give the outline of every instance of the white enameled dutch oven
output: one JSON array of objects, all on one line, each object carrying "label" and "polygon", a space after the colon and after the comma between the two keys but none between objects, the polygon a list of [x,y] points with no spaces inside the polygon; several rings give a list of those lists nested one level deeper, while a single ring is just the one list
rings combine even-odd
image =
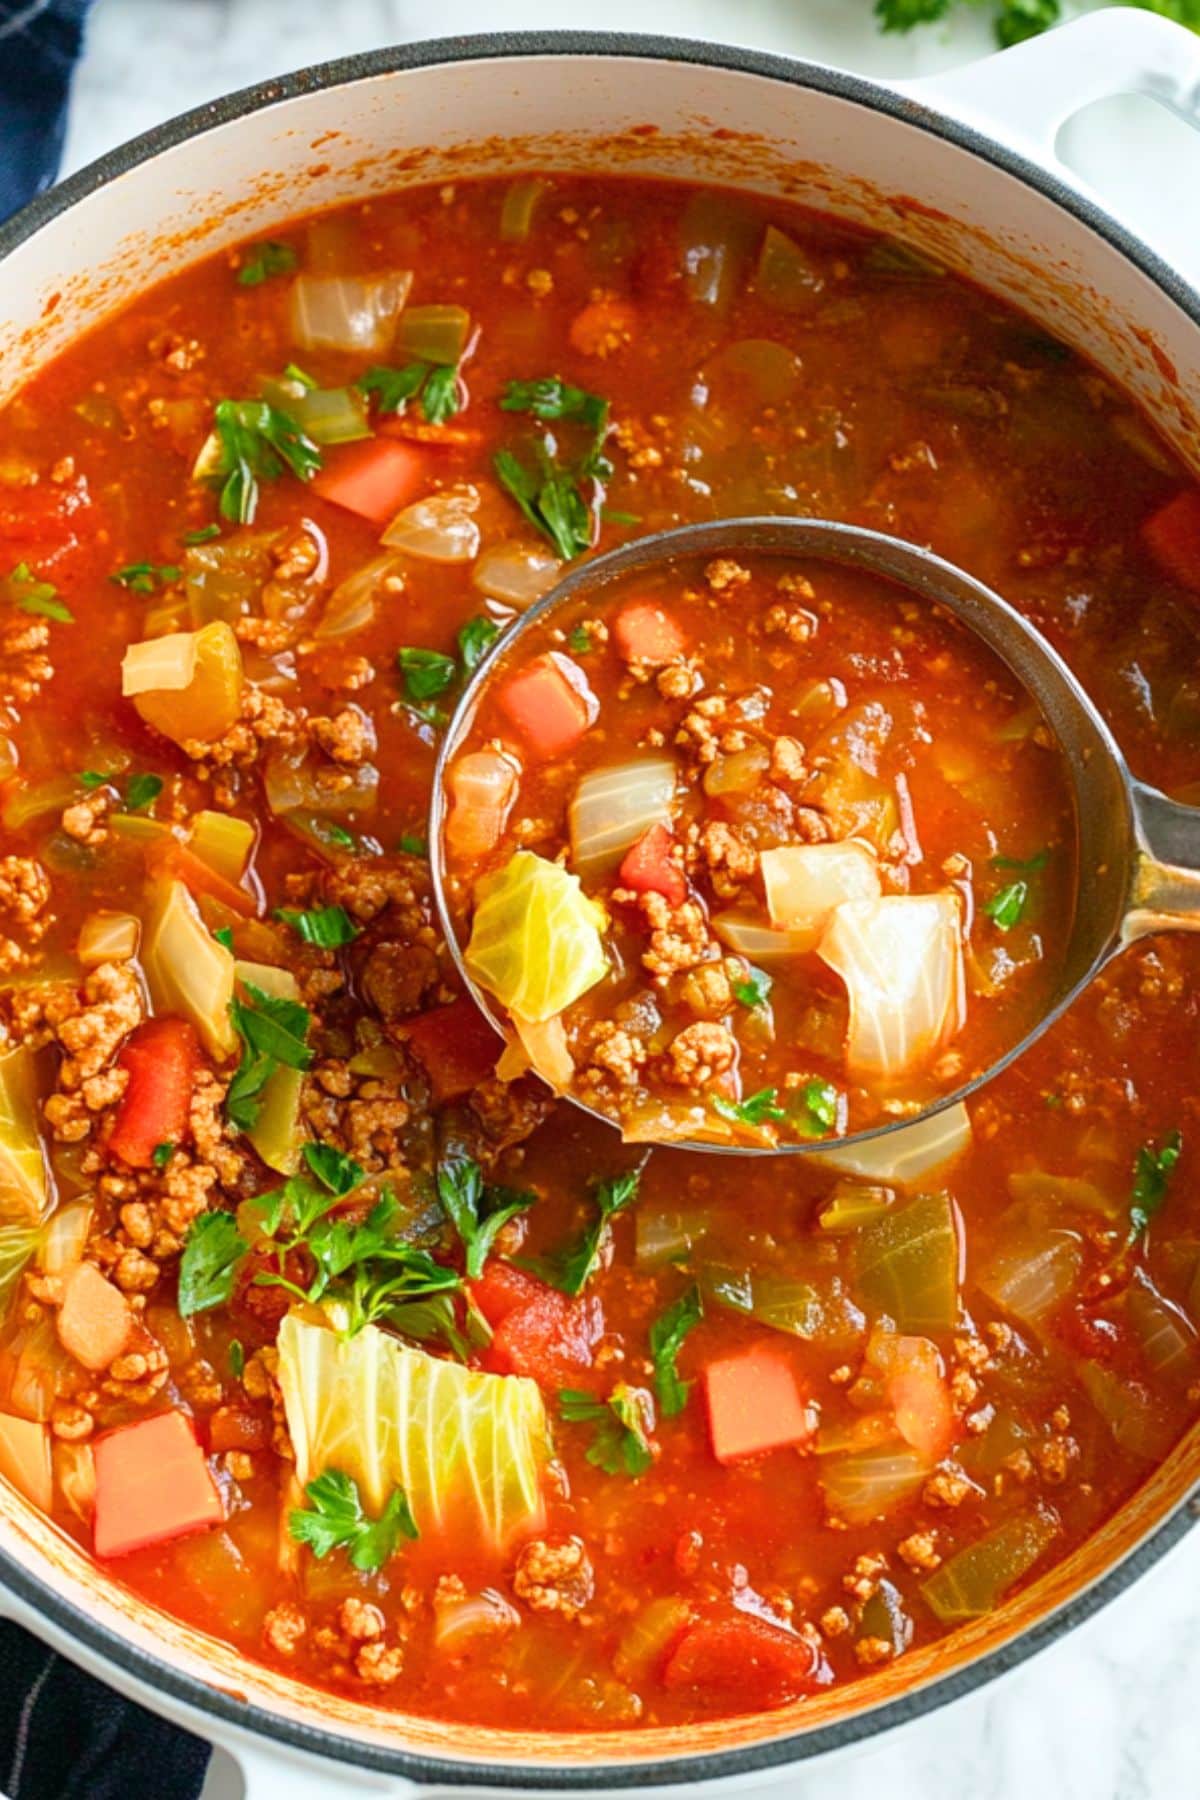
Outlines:
[{"label": "white enameled dutch oven", "polygon": [[[1058,128],[1090,100],[1136,90],[1200,124],[1200,40],[1154,15],[1106,11],[948,78],[897,90],[814,65],[708,45],[620,36],[493,36],[410,46],[305,71],[218,102],[156,130],[73,177],[0,230],[0,401],[82,329],[153,281],[248,234],[264,235],[304,210],[421,181],[530,168],[614,171],[704,180],[787,197],[907,238],[1042,320],[1134,392],[1193,464],[1200,462],[1200,293],[1074,182],[1054,156]],[[108,1683],[233,1752],[251,1794],[429,1794],[485,1788],[604,1791],[755,1779],[862,1743],[1006,1671],[1103,1604],[1182,1537],[1200,1504],[1200,1432],[1195,1432],[1096,1538],[998,1613],[874,1676],[862,1690],[841,1689],[762,1717],[639,1732],[529,1735],[416,1719],[315,1692],[168,1618],[127,1592],[7,1487],[0,1494],[0,1613],[7,1612]]]}]

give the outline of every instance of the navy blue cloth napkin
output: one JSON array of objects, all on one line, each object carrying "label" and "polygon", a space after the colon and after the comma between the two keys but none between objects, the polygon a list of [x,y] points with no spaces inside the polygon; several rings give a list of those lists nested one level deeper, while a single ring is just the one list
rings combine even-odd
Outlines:
[{"label": "navy blue cloth napkin", "polygon": [[[128,1800],[132,1794],[164,1800],[194,1800],[202,1787],[210,1746],[116,1695],[15,1625],[0,1620],[0,1792],[12,1800]],[[89,0],[0,0],[0,221],[54,181],[61,159],[72,72],[80,51]]]}]

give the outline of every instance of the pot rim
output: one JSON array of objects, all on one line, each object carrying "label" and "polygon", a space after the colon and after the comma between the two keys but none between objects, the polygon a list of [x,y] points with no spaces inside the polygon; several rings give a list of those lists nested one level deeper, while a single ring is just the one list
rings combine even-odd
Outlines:
[{"label": "pot rim", "polygon": [[[356,1740],[243,1702],[133,1645],[64,1598],[0,1547],[0,1581],[33,1610],[134,1681],[225,1725],[333,1762],[421,1782],[540,1791],[624,1790],[741,1778],[853,1747],[913,1721],[1009,1672],[1084,1621],[1133,1584],[1200,1520],[1200,1495],[1186,1496],[1145,1537],[1097,1578],[1029,1627],[961,1668],[887,1702],[867,1706],[841,1721],[725,1751],[653,1761],[540,1766],[447,1759]],[[242,89],[172,118],[103,155],[34,199],[0,228],[0,261],[72,207],[161,153],[263,109],[317,92],[434,66],[511,58],[590,57],[675,62],[751,75],[843,99],[935,136],[995,166],[1066,212],[1114,248],[1200,327],[1200,292],[1141,238],[1055,171],[930,103],[863,76],[783,54],[655,34],[576,31],[522,31],[472,34],[391,46],[313,65]]]}]

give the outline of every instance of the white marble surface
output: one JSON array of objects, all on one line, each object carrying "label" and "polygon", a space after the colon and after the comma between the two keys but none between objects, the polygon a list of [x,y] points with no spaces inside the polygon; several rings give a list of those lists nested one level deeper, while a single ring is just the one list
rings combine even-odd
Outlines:
[{"label": "white marble surface", "polygon": [[[420,36],[492,29],[575,27],[637,29],[721,39],[834,62],[887,78],[924,74],[988,52],[985,19],[968,11],[951,28],[931,27],[906,39],[879,39],[871,29],[869,0],[661,0],[651,9],[635,0],[504,0],[442,0],[435,12],[410,0],[98,0],[87,53],[77,84],[66,155],[72,168],[162,119],[230,90],[307,63]],[[922,1721],[878,1748],[824,1768],[807,1768],[773,1791],[822,1800],[1200,1800],[1200,1536],[1200,1531],[1129,1593],[1001,1684]],[[1169,245],[1182,217],[1191,225],[1200,180],[1200,140],[1185,142],[1183,128],[1147,119],[1127,103],[1114,101],[1077,123],[1066,139],[1071,157],[1153,240]],[[235,1800],[241,1783],[223,1757],[214,1764],[205,1800]]]}]

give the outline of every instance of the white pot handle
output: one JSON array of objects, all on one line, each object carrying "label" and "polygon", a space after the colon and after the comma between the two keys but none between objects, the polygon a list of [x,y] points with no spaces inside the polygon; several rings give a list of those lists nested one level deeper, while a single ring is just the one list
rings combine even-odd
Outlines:
[{"label": "white pot handle", "polygon": [[[1092,102],[1127,94],[1139,94],[1157,101],[1200,132],[1200,36],[1161,16],[1120,6],[1093,13],[1005,52],[930,78],[897,84],[908,99],[946,111],[1053,169],[1063,180],[1112,210],[1110,202],[1061,161],[1057,149],[1059,135],[1067,121]],[[1200,246],[1192,252],[1190,234],[1165,252],[1194,284],[1200,285]],[[1131,216],[1128,222],[1136,232],[1139,222]]]}]

